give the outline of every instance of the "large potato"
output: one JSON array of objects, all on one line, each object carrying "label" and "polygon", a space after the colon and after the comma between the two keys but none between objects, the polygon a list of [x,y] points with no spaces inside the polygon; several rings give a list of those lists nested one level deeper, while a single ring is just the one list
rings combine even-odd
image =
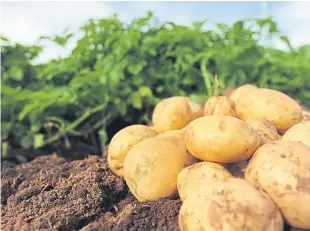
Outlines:
[{"label": "large potato", "polygon": [[254,90],[259,89],[255,86],[250,84],[246,84],[239,87],[231,93],[230,98],[234,103],[236,103],[240,100],[246,99],[250,93]]},{"label": "large potato", "polygon": [[290,97],[278,91],[270,89],[258,89],[252,91],[250,95],[249,93],[244,100],[235,104],[236,111],[239,117],[243,120],[247,120],[251,118],[264,118],[271,121],[275,126],[280,133],[283,133],[291,127],[301,121],[303,117],[302,112],[300,105],[296,102]]},{"label": "large potato", "polygon": [[158,134],[152,130],[152,128],[147,126],[137,124],[139,125],[132,125],[122,129],[114,135],[109,145],[108,152],[108,164],[112,171],[119,176],[123,176],[123,164],[125,157],[130,149],[136,144],[141,141],[148,138],[153,137]]},{"label": "large potato", "polygon": [[304,121],[297,124],[292,127],[283,135],[282,140],[298,141],[310,146],[310,120],[308,121]]},{"label": "large potato", "polygon": [[255,151],[261,144],[261,140],[256,130],[240,119],[228,116],[205,116],[192,121],[187,127],[185,137],[186,146],[190,153],[196,157],[202,160],[221,163],[229,163],[238,162],[250,158]]},{"label": "large potato", "polygon": [[283,231],[283,220],[281,214],[276,206],[268,196],[264,192],[260,191],[248,182],[242,179],[232,178],[214,181],[189,193],[182,205],[179,214],[179,226],[182,231],[194,231],[198,230],[213,231]]},{"label": "large potato", "polygon": [[157,104],[153,112],[152,119],[153,126],[158,133],[164,132],[170,130],[174,130],[181,129],[187,125],[193,118],[192,112],[190,104],[190,99],[186,97],[174,96],[163,100]]},{"label": "large potato", "polygon": [[264,118],[251,118],[245,121],[245,122],[255,129],[258,133],[260,136],[263,143],[266,143],[272,141],[279,140],[281,137],[278,133],[276,128],[271,121],[268,120]]},{"label": "large potato", "polygon": [[204,111],[204,115],[225,115],[230,116],[237,117],[237,115],[235,111],[235,107],[234,102],[227,97],[225,96],[214,96],[207,100],[206,104],[205,102]]},{"label": "large potato", "polygon": [[124,162],[124,177],[130,190],[139,201],[152,200],[157,200],[161,198],[174,196],[177,192],[177,177],[180,171],[194,162],[194,158],[190,155],[188,153],[185,146],[182,131],[178,134],[174,132],[167,135],[161,134],[155,137],[143,141],[134,146],[128,153]]},{"label": "large potato", "polygon": [[245,171],[245,179],[252,182],[262,188],[273,200],[278,206],[287,222],[291,225],[298,228],[310,229],[310,147],[299,142],[281,140],[265,144],[256,151]]},{"label": "large potato", "polygon": [[192,165],[183,169],[179,174],[177,180],[178,193],[182,201],[184,201],[184,200],[188,194],[188,193],[201,186],[206,185],[213,180],[224,179],[232,176],[224,167],[219,164],[210,162],[201,162]]}]

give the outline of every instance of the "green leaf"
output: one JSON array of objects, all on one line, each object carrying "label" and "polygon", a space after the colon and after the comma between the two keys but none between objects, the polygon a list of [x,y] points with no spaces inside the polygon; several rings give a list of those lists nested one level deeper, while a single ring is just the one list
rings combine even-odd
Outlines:
[{"label": "green leaf", "polygon": [[150,88],[145,86],[140,86],[138,90],[140,95],[142,96],[140,97],[152,97],[153,94],[151,89]]},{"label": "green leaf", "polygon": [[285,44],[291,49],[289,50],[294,50],[287,36],[280,36],[280,38],[284,43],[285,41]]},{"label": "green leaf", "polygon": [[141,72],[143,69],[147,64],[147,62],[143,60],[144,61],[141,61],[135,64],[133,64],[128,67],[128,71],[132,73],[134,75],[135,75]]},{"label": "green leaf", "polygon": [[18,66],[14,65],[16,66],[12,66],[9,70],[9,74],[10,78],[15,79],[13,80],[21,81],[23,78],[23,69]]},{"label": "green leaf", "polygon": [[42,134],[36,134],[34,137],[34,148],[36,148],[41,147],[44,143],[44,135]]},{"label": "green leaf", "polygon": [[137,109],[141,109],[142,107],[142,100],[140,94],[137,92],[135,92],[131,94],[129,98],[129,102],[133,105],[133,107]]},{"label": "green leaf", "polygon": [[8,38],[2,35],[1,34],[0,39],[3,41],[8,42],[10,40]]},{"label": "green leaf", "polygon": [[33,146],[34,138],[33,140],[33,135],[30,133],[27,134],[27,135],[22,138],[21,143],[22,147],[26,149],[28,149]]},{"label": "green leaf", "polygon": [[33,104],[29,104],[25,105],[25,106],[21,112],[18,117],[18,118],[21,122],[27,115],[29,113],[34,110],[38,109],[38,104],[36,103],[31,103]]}]

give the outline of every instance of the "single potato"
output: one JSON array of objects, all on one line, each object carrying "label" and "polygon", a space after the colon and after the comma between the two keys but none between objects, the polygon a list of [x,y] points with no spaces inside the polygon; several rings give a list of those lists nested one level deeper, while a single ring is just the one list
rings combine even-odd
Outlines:
[{"label": "single potato", "polygon": [[224,167],[216,163],[210,162],[201,162],[192,165],[183,169],[179,174],[177,180],[178,193],[182,201],[184,201],[184,200],[188,194],[188,193],[197,188],[204,185],[208,185],[211,181],[221,179],[225,179],[232,176]]},{"label": "single potato", "polygon": [[281,137],[278,133],[276,128],[271,121],[268,120],[264,118],[251,118],[245,121],[245,122],[255,129],[258,133],[260,136],[263,143],[263,144],[273,141],[281,139]]},{"label": "single potato", "polygon": [[134,146],[128,153],[125,159],[123,168],[124,172],[124,177],[130,190],[139,201],[151,200],[156,200],[167,197],[171,197],[177,194],[177,176],[182,169],[194,163],[195,159],[187,152],[183,137],[182,132],[174,132],[167,135],[163,134],[157,136],[143,141]]},{"label": "single potato", "polygon": [[298,123],[303,119],[302,111],[300,105],[290,97],[278,91],[270,89],[265,89],[261,88],[253,91],[245,97],[245,99],[236,103],[235,106],[238,117],[243,120],[247,120],[251,118],[264,118],[272,122],[280,133],[283,133],[289,129],[289,128]]},{"label": "single potato", "polygon": [[194,231],[198,230],[213,231],[221,231],[225,230],[230,231],[282,231],[284,227],[283,219],[279,210],[270,198],[263,192],[254,187],[252,184],[242,179],[234,178],[228,178],[221,180],[216,180],[189,193],[182,205],[179,214],[178,222],[181,231]]},{"label": "single potato", "polygon": [[204,111],[204,115],[225,115],[230,116],[237,117],[237,115],[235,111],[235,107],[234,102],[227,97],[225,96],[214,96],[207,100],[206,104],[205,102]]},{"label": "single potato", "polygon": [[196,157],[202,160],[220,163],[235,163],[250,158],[255,151],[261,144],[261,140],[256,130],[240,119],[228,116],[205,116],[192,121],[187,127],[185,137],[186,146],[189,152]]},{"label": "single potato", "polygon": [[251,92],[257,89],[259,89],[255,86],[250,84],[246,84],[239,87],[235,90],[234,90],[230,96],[230,99],[235,103],[236,103],[240,100],[246,99]]},{"label": "single potato", "polygon": [[114,135],[109,145],[108,152],[108,164],[112,171],[119,176],[123,176],[123,166],[124,160],[128,152],[134,145],[147,138],[153,137],[158,134],[153,131],[150,127],[143,125],[136,124],[138,125],[132,125],[122,129]]},{"label": "single potato", "polygon": [[256,151],[245,171],[245,179],[260,187],[269,195],[279,208],[288,224],[297,228],[310,229],[310,151],[310,147],[300,142],[283,140],[280,140],[265,144]]},{"label": "single potato", "polygon": [[163,100],[157,104],[153,112],[152,118],[152,122],[153,126],[158,133],[164,132],[170,130],[175,130],[184,128],[193,118],[191,107],[189,102],[191,102],[189,98],[180,96],[175,96]]},{"label": "single potato", "polygon": [[304,121],[297,124],[292,127],[282,136],[282,140],[298,141],[307,145],[310,146],[310,120],[306,121]]}]

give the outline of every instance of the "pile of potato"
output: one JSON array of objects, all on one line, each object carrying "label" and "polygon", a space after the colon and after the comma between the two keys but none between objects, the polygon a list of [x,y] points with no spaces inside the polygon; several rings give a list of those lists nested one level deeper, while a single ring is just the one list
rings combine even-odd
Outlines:
[{"label": "pile of potato", "polygon": [[108,163],[114,173],[124,178],[131,192],[139,201],[154,200],[167,197],[171,198],[179,196],[183,202],[179,215],[179,226],[182,231],[206,230],[211,231],[283,231],[285,222],[295,228],[310,229],[310,121],[305,121],[300,105],[290,97],[276,90],[258,88],[252,85],[243,85],[235,90],[230,96],[213,96],[203,105],[194,104],[188,97],[177,96],[164,99],[154,109],[151,126],[133,125],[120,130],[111,140],[108,151]]}]

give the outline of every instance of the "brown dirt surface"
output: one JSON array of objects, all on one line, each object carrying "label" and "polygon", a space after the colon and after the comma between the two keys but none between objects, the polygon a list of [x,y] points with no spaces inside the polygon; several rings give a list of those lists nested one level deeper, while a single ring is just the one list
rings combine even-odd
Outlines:
[{"label": "brown dirt surface", "polygon": [[6,163],[2,166],[1,185],[1,230],[8,230],[178,230],[177,219],[179,209],[181,204],[180,200],[163,199],[158,201],[139,203],[128,190],[124,180],[111,172],[105,159],[97,156],[90,156],[84,160],[68,161],[55,155],[39,157],[28,163],[17,165]]}]

